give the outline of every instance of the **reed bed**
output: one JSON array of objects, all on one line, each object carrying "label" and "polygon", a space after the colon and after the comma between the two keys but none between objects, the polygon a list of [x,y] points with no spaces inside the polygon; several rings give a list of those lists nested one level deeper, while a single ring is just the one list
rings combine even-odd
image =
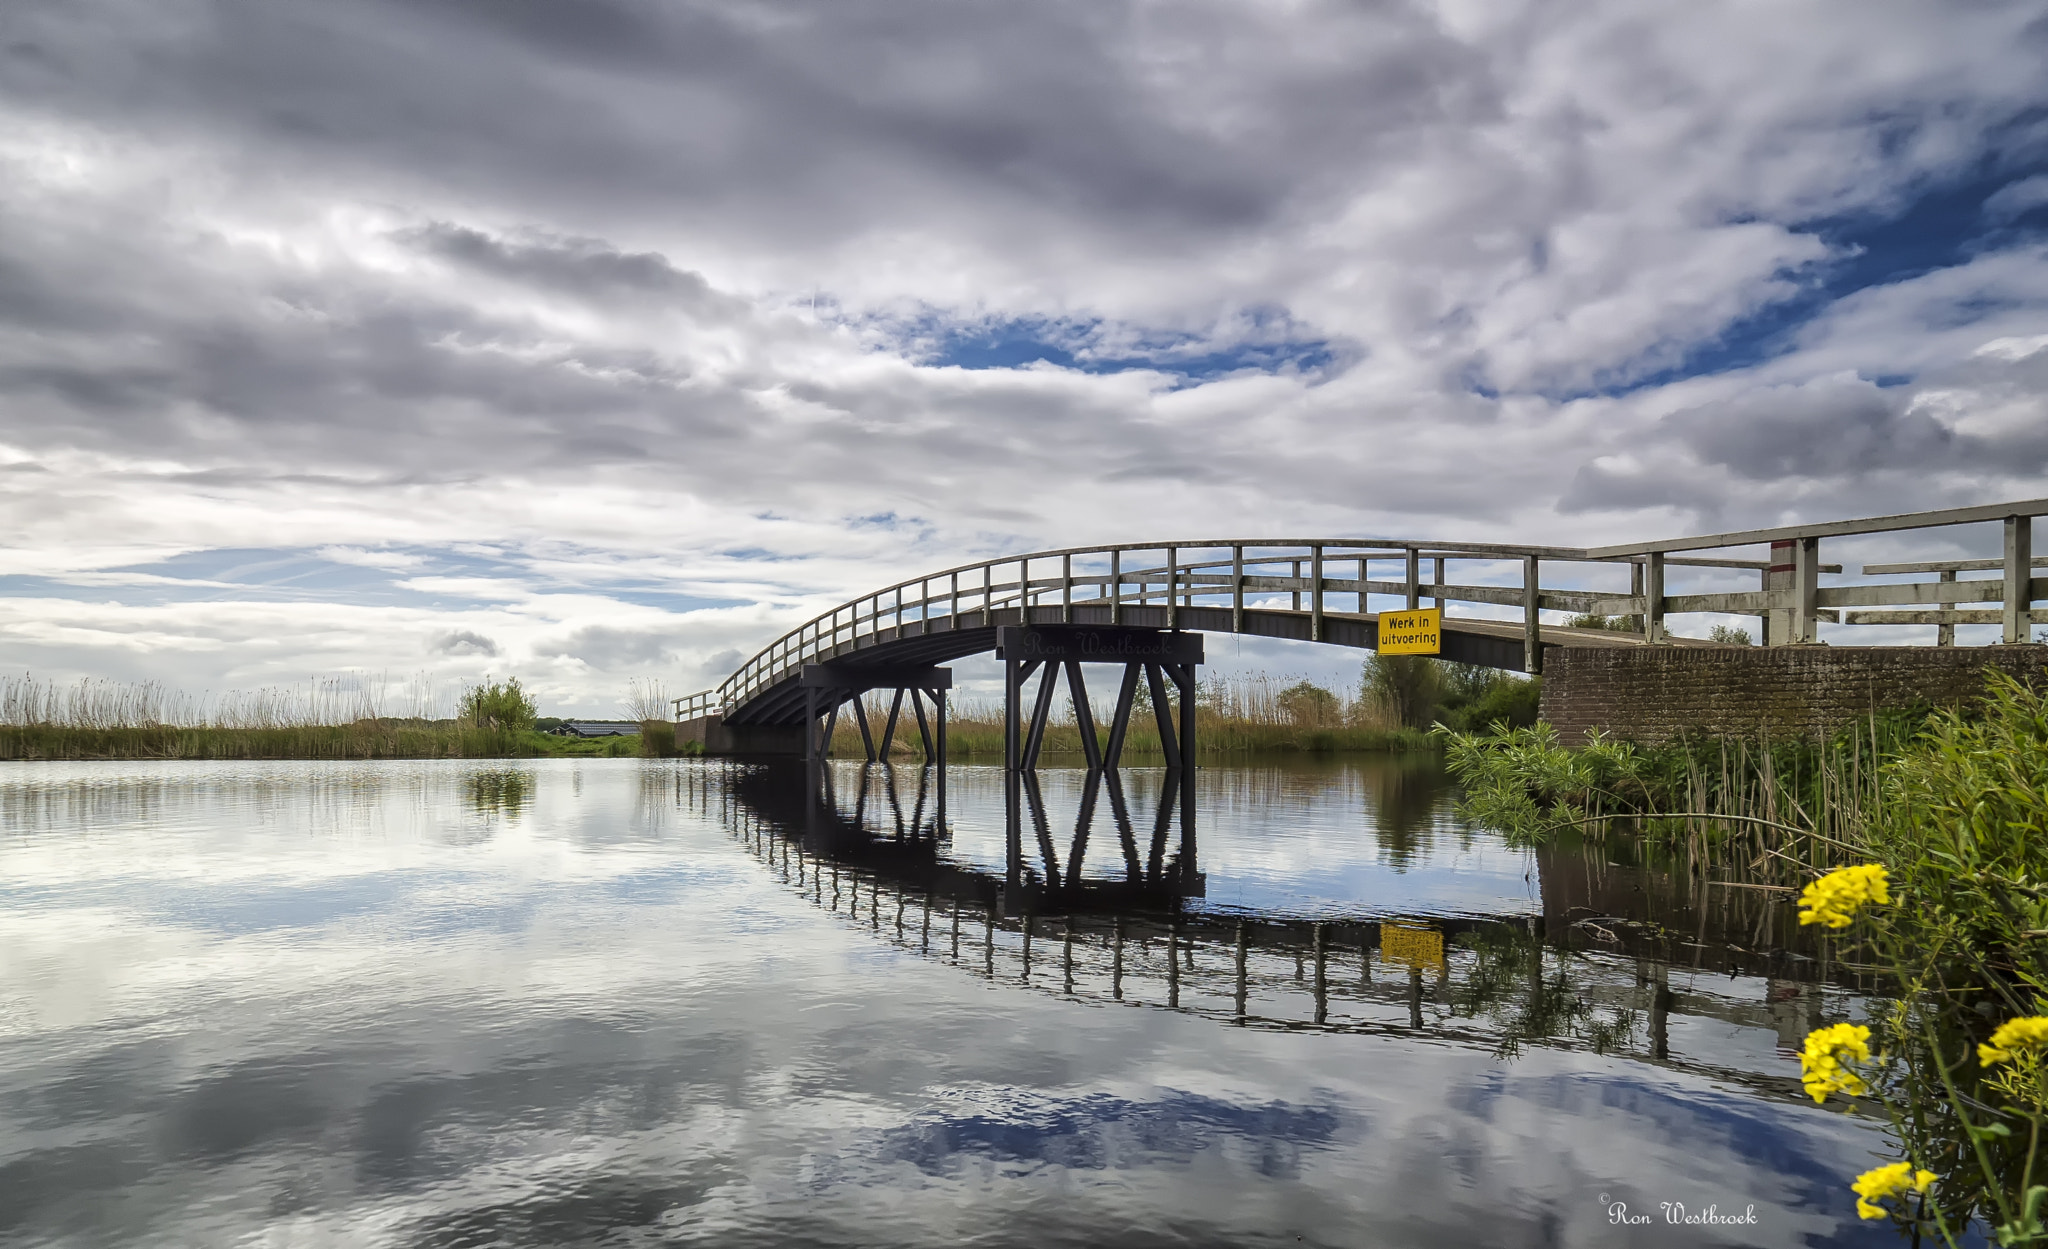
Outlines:
[{"label": "reed bed", "polygon": [[1577,749],[1568,749],[1547,724],[1499,735],[1441,733],[1451,769],[1465,788],[1461,808],[1470,820],[1503,830],[1512,840],[1539,843],[1569,828],[1595,841],[1618,837],[1646,839],[1680,849],[1696,870],[1732,867],[1759,884],[1779,884],[1869,857],[1886,808],[1885,771],[1923,736],[1930,721],[1926,709],[1877,713],[1849,724],[1826,740],[1694,736],[1651,748],[1594,737]]},{"label": "reed bed", "polygon": [[[1425,731],[1403,728],[1378,699],[1347,699],[1303,681],[1263,674],[1213,677],[1201,684],[1196,702],[1198,758],[1212,759],[1271,752],[1321,753],[1434,750],[1437,745]],[[949,704],[947,743],[949,759],[1000,758],[1004,750],[1003,706],[999,701],[966,699]],[[1081,757],[1082,741],[1071,698],[1062,686],[1055,703],[1042,750],[1047,755]],[[1164,758],[1155,718],[1147,700],[1134,711],[1124,750],[1127,759],[1151,760]],[[851,707],[841,710],[831,745],[834,755],[858,758],[864,751],[859,731]],[[898,722],[891,756],[916,759],[924,753],[907,699]],[[1089,701],[1100,745],[1106,743],[1114,705],[1114,686],[1106,691],[1091,689]],[[868,719],[878,747],[892,696],[878,693],[867,696]],[[1178,706],[1169,707],[1177,728]]]},{"label": "reed bed", "polygon": [[364,720],[346,724],[256,728],[163,725],[96,728],[49,724],[0,726],[0,760],[187,759],[331,759],[528,757],[551,753],[537,734],[451,722]]},{"label": "reed bed", "polygon": [[66,686],[29,674],[0,677],[0,760],[154,759],[345,759],[525,757],[559,752],[555,742],[524,728],[448,715],[466,692],[440,689],[425,676],[398,681],[354,673],[313,679],[302,687],[278,687],[194,696],[153,681],[128,683],[88,678]]}]

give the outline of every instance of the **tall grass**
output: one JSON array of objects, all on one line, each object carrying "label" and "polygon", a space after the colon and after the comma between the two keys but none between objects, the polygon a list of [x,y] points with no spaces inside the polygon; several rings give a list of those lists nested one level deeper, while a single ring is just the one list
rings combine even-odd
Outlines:
[{"label": "tall grass", "polygon": [[[1347,699],[1297,680],[1265,674],[1211,677],[1201,684],[1196,703],[1198,757],[1212,759],[1266,752],[1316,752],[1432,750],[1436,746],[1425,732],[1404,728],[1383,703],[1363,696]],[[968,699],[949,704],[947,750],[950,758],[1000,757],[1004,749],[1003,707],[999,701]],[[1050,755],[1082,755],[1082,741],[1071,698],[1063,685],[1056,695],[1042,751]],[[1124,749],[1127,759],[1142,760],[1164,758],[1156,721],[1147,697],[1134,710]],[[864,750],[851,706],[842,709],[833,738],[834,754],[857,757]],[[1091,688],[1089,701],[1099,745],[1107,742],[1116,686]],[[907,698],[896,728],[893,755],[914,758],[923,756],[916,726]],[[892,694],[867,695],[868,718],[878,749]],[[1168,708],[1178,729],[1178,705]]]},{"label": "tall grass", "polygon": [[57,726],[78,729],[156,728],[165,726],[235,729],[272,729],[335,725],[368,719],[438,720],[450,715],[453,698],[422,674],[400,685],[385,678],[356,673],[310,679],[303,687],[274,687],[196,696],[168,688],[160,681],[122,682],[90,677],[66,686],[26,673],[0,677],[0,727]]},{"label": "tall grass", "polygon": [[317,678],[300,687],[277,687],[196,697],[152,681],[128,683],[88,678],[66,686],[26,674],[0,677],[0,759],[184,758],[189,759],[260,758],[362,759],[412,757],[502,757],[544,753],[547,745],[515,727],[440,715],[449,701],[427,677],[416,677],[402,684],[358,674]]}]

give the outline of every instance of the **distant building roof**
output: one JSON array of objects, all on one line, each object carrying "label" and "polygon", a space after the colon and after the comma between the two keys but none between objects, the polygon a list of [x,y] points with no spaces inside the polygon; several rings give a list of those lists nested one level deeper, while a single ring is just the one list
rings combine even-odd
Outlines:
[{"label": "distant building roof", "polygon": [[559,734],[579,737],[636,736],[641,734],[641,725],[633,722],[564,721],[558,730]]}]

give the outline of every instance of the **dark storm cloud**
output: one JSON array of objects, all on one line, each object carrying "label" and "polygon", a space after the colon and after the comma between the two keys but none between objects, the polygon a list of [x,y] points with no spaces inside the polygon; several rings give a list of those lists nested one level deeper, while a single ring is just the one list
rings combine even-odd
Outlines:
[{"label": "dark storm cloud", "polygon": [[300,0],[17,1],[11,18],[17,51],[0,64],[0,88],[17,106],[99,118],[161,134],[205,132],[303,174],[457,186],[523,203],[535,218],[571,205],[607,220],[722,209],[721,229],[785,237],[856,234],[875,222],[956,216],[960,203],[994,196],[1009,204],[998,229],[1023,205],[1153,248],[1268,221],[1300,196],[1349,182],[1373,153],[1433,125],[1485,115],[1494,105],[1482,60],[1403,3],[1328,10],[1326,37],[1343,55],[1301,58],[1291,24],[1203,5],[1172,14],[1112,4],[833,0],[738,5],[615,0],[331,4]]}]

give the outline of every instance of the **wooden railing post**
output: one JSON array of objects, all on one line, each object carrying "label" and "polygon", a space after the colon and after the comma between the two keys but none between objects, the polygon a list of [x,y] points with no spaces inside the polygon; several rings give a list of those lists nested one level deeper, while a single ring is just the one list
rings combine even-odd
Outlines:
[{"label": "wooden railing post", "polygon": [[[1941,647],[1953,647],[1955,642],[1955,625],[1951,622],[1938,624],[1936,646]],[[1938,578],[1941,583],[1952,583],[1958,580],[1956,569],[1947,569],[1939,571]],[[1960,605],[1948,603],[1941,603],[1938,608],[1945,614],[1952,612]]]},{"label": "wooden railing post", "polygon": [[1534,555],[1525,557],[1523,595],[1524,617],[1525,671],[1533,675],[1540,675],[1542,668],[1542,646],[1540,630],[1539,592],[1540,559]]},{"label": "wooden railing post", "polygon": [[1114,549],[1110,552],[1110,612],[1112,624],[1120,624],[1122,620],[1122,605],[1120,559],[1121,551]]},{"label": "wooden railing post", "polygon": [[1233,605],[1232,610],[1233,632],[1241,633],[1243,629],[1244,601],[1244,574],[1243,545],[1234,545],[1233,549]]},{"label": "wooden railing post", "polygon": [[1405,568],[1406,608],[1412,611],[1420,608],[1420,557],[1418,548],[1410,547],[1405,550]]},{"label": "wooden railing post", "polygon": [[1318,642],[1323,641],[1323,547],[1315,544],[1312,548],[1311,563],[1312,581],[1311,604],[1311,640]]},{"label": "wooden railing post", "polygon": [[1442,611],[1445,599],[1442,594],[1446,581],[1446,567],[1447,561],[1445,557],[1437,556],[1434,560],[1434,574],[1432,583],[1436,591],[1433,599],[1433,603],[1436,609]]},{"label": "wooden railing post", "polygon": [[1796,540],[1773,540],[1770,546],[1769,564],[1762,574],[1764,591],[1771,596],[1764,617],[1763,646],[1778,647],[1793,644],[1801,638],[1796,618],[1797,570]]},{"label": "wooden railing post", "polygon": [[1643,566],[1645,609],[1644,631],[1646,643],[1660,643],[1666,641],[1665,624],[1665,555],[1661,552],[1651,552],[1646,556]]},{"label": "wooden railing post", "polygon": [[950,574],[950,628],[954,630],[958,629],[960,595],[959,586],[959,575],[956,571]]},{"label": "wooden railing post", "polygon": [[1178,629],[1178,607],[1175,591],[1178,582],[1177,567],[1177,548],[1169,546],[1166,550],[1166,589],[1167,627],[1171,629]]},{"label": "wooden railing post", "polygon": [[1072,591],[1073,585],[1071,553],[1062,554],[1062,623],[1072,623]]},{"label": "wooden railing post", "polygon": [[2004,554],[2002,620],[2002,641],[2010,645],[2027,641],[2031,619],[2032,535],[2032,517],[2015,516],[2004,519]]},{"label": "wooden railing post", "polygon": [[1799,538],[1794,551],[1794,616],[1792,624],[1793,641],[1798,644],[1811,644],[1817,641],[1817,606],[1819,551],[1819,537]]}]

